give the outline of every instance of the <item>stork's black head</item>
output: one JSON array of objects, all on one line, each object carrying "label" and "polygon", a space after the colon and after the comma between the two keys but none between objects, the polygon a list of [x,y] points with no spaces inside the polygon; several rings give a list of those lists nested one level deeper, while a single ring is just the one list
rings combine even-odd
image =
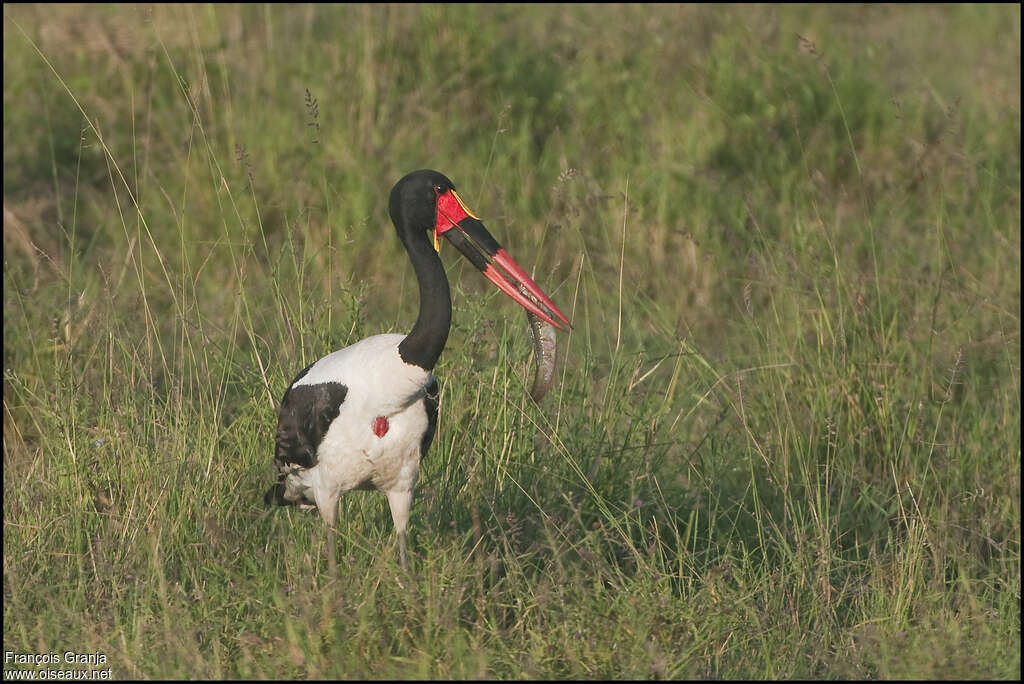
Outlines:
[{"label": "stork's black head", "polygon": [[451,180],[437,171],[426,169],[411,172],[397,182],[391,192],[389,203],[389,211],[392,221],[401,234],[404,230],[431,231],[435,230],[437,219],[437,201],[440,196],[455,189]]}]

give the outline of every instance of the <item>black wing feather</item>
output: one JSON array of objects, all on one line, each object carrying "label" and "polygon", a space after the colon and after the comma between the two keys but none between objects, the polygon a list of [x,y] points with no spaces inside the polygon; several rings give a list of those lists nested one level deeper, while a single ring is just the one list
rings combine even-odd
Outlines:
[{"label": "black wing feather", "polygon": [[439,387],[435,378],[431,376],[431,380],[425,388],[425,394],[424,401],[428,422],[428,426],[421,439],[421,460],[425,457],[431,445],[435,433],[438,413],[439,393]]},{"label": "black wing feather", "polygon": [[267,504],[287,505],[293,502],[284,499],[284,480],[288,472],[296,467],[309,469],[318,463],[317,451],[333,420],[338,416],[348,388],[341,383],[333,382],[294,386],[308,371],[308,367],[297,375],[292,384],[285,393],[278,411],[278,424],[275,439],[275,450],[274,463],[279,472],[278,482],[265,493],[264,500]]}]

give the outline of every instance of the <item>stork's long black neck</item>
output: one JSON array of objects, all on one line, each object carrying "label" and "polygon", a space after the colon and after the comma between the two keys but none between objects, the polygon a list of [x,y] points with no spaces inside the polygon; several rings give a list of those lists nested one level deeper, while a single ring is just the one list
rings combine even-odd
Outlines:
[{"label": "stork's long black neck", "polygon": [[426,231],[399,231],[413,266],[420,290],[420,306],[418,318],[411,331],[399,345],[399,353],[404,362],[419,366],[429,371],[433,369],[445,346],[450,328],[452,311],[449,284],[441,260],[428,239]]}]

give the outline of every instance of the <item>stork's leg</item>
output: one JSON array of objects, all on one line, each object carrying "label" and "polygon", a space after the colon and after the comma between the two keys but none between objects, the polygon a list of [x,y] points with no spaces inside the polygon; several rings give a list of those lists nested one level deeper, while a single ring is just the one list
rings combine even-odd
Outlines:
[{"label": "stork's leg", "polygon": [[398,540],[400,566],[408,571],[407,548],[407,530],[412,498],[412,489],[403,491],[390,491],[386,492],[395,527]]},{"label": "stork's leg", "polygon": [[338,578],[336,562],[336,534],[333,523],[328,526],[327,537],[328,558],[329,574],[332,580],[337,580]]},{"label": "stork's leg", "polygon": [[335,526],[337,521],[339,498],[333,498],[325,502],[318,501],[318,509],[327,527],[327,548],[329,573],[332,580],[337,580]]}]

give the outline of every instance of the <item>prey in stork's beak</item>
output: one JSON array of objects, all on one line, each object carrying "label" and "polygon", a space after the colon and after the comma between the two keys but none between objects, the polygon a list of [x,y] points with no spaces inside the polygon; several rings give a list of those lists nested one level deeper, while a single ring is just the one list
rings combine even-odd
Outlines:
[{"label": "prey in stork's beak", "polygon": [[439,250],[438,236],[442,236],[450,242],[499,289],[526,309],[552,325],[563,330],[570,325],[568,319],[543,291],[509,255],[486,229],[478,217],[472,214],[452,188],[438,193],[436,225],[434,232],[434,248]]}]

